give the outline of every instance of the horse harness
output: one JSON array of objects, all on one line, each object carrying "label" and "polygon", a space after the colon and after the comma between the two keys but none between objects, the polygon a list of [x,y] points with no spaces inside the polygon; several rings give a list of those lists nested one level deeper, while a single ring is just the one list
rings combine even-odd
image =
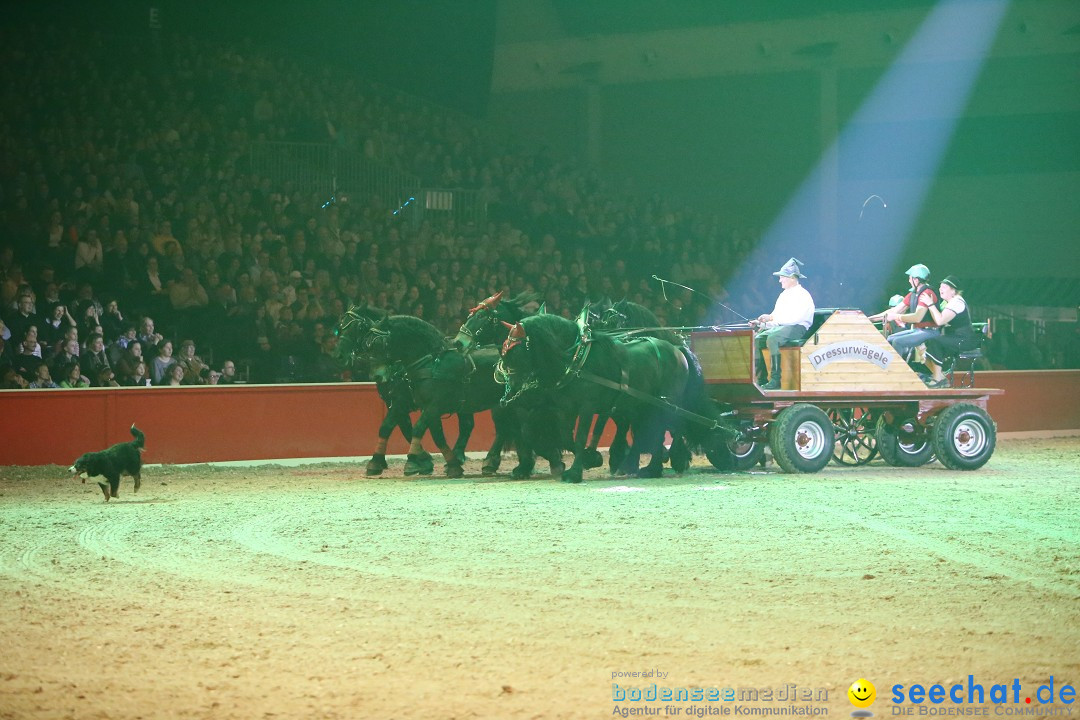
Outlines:
[{"label": "horse harness", "polygon": [[[447,349],[437,353],[429,353],[407,365],[400,362],[395,363],[395,369],[394,376],[402,379],[412,388],[413,383],[425,380],[435,380],[438,363],[443,355],[455,351]],[[467,373],[455,383],[461,388],[457,402],[458,406],[464,406],[466,395],[465,389],[471,384],[472,377],[476,374],[477,368],[475,360],[470,353],[459,353],[468,363]]]},{"label": "horse harness", "polygon": [[[720,422],[685,409],[675,404],[665,397],[656,397],[630,386],[629,381],[629,369],[625,366],[621,367],[621,383],[584,370],[583,367],[588,356],[592,341],[590,330],[579,323],[580,338],[574,349],[574,354],[563,376],[556,385],[556,390],[565,387],[573,378],[580,378],[624,394],[658,408],[670,411],[679,416],[709,426],[709,430],[726,429]],[[634,339],[634,342],[646,341],[650,343],[659,362],[661,358],[660,350],[656,338],[646,336]],[[732,411],[723,415],[732,415]]]}]

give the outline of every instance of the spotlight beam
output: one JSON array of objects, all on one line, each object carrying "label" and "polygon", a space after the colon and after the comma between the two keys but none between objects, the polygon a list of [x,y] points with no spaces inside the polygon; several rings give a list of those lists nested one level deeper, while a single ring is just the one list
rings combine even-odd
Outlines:
[{"label": "spotlight beam", "polygon": [[[889,276],[903,251],[1008,6],[1008,0],[943,0],[929,12],[922,25],[787,203],[728,286],[733,297],[743,297],[755,288],[772,290],[767,273],[792,255],[807,259],[808,283],[819,306],[873,303],[894,284]],[[835,206],[835,222],[831,222],[831,206]],[[880,208],[869,200],[881,198]],[[835,108],[824,108],[823,113],[835,113]]]}]

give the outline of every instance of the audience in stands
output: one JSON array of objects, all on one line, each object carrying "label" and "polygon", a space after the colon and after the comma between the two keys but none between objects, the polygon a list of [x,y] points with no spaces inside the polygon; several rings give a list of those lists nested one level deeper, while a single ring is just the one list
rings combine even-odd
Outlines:
[{"label": "audience in stands", "polygon": [[[0,173],[0,365],[4,387],[105,384],[144,385],[179,381],[185,384],[340,380],[343,369],[332,362],[333,328],[347,307],[357,303],[422,317],[451,335],[477,301],[499,290],[540,293],[547,311],[573,317],[584,303],[625,298],[651,307],[666,325],[695,325],[722,317],[706,296],[740,307],[760,307],[763,297],[728,298],[725,274],[748,259],[758,234],[726,228],[718,217],[674,206],[659,196],[642,199],[615,192],[594,171],[554,158],[550,152],[516,153],[491,142],[476,122],[385,91],[365,90],[294,62],[190,38],[168,40],[159,61],[167,83],[144,71],[146,50],[139,38],[103,38],[65,30],[7,27],[1,30],[0,94],[5,98]],[[490,219],[463,220],[433,211],[419,216],[378,195],[313,192],[253,171],[255,144],[262,140],[330,142],[381,166],[414,174],[423,185],[472,189],[485,197]],[[987,348],[993,364],[1011,367],[1065,367],[1080,364],[1080,338],[1015,338],[1000,328]],[[702,291],[660,294],[651,275],[669,276]],[[183,339],[176,357],[163,334]],[[331,119],[320,108],[336,107]]]}]

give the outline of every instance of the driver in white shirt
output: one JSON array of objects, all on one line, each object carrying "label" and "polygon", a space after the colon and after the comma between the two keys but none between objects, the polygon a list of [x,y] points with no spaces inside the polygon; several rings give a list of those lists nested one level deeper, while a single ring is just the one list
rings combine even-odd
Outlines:
[{"label": "driver in white shirt", "polygon": [[[781,388],[780,346],[801,340],[809,329],[813,321],[815,306],[812,296],[800,283],[800,279],[805,277],[800,271],[802,262],[792,257],[781,269],[772,275],[778,276],[783,290],[778,297],[771,313],[763,314],[749,323],[757,331],[755,342],[757,357],[757,381],[762,390],[776,390]],[[766,371],[763,353],[765,346],[770,350],[771,372],[767,384],[765,375]]]}]

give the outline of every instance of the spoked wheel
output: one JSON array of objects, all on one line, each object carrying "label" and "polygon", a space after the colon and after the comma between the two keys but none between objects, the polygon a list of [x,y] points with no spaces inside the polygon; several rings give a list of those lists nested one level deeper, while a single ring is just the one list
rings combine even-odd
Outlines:
[{"label": "spoked wheel", "polygon": [[855,408],[833,408],[828,411],[829,418],[833,422],[836,439],[833,455],[834,462],[842,465],[855,466],[867,464],[877,456],[876,419],[870,409],[857,407]]},{"label": "spoked wheel", "polygon": [[886,415],[882,415],[878,420],[876,428],[877,447],[882,458],[888,465],[898,467],[919,467],[934,460],[934,451],[926,433],[913,418],[890,423]]},{"label": "spoked wheel", "polygon": [[729,433],[715,430],[708,440],[705,455],[717,470],[724,471],[748,471],[760,462],[764,454],[764,443],[757,441],[754,437],[747,435],[732,438]]}]

